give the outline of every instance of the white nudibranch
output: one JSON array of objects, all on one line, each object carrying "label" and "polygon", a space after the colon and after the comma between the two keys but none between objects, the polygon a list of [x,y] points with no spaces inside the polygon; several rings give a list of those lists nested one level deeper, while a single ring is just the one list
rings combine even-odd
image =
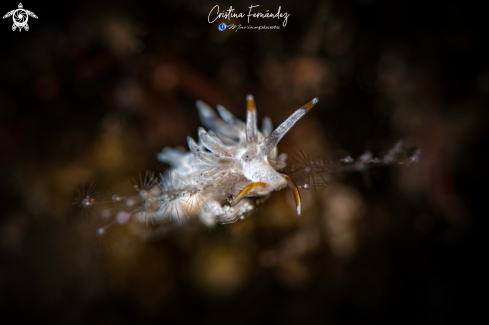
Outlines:
[{"label": "white nudibranch", "polygon": [[[301,198],[297,187],[292,179],[278,171],[286,167],[287,153],[278,154],[277,145],[282,138],[293,126],[301,118],[318,102],[318,98],[314,98],[297,110],[273,131],[270,118],[264,117],[261,132],[257,127],[257,114],[253,95],[248,95],[246,123],[242,122],[222,106],[218,105],[217,110],[221,118],[206,104],[200,100],[196,103],[202,123],[209,131],[201,127],[198,131],[198,143],[188,136],[187,140],[190,151],[186,152],[167,147],[158,155],[158,159],[169,164],[171,168],[162,177],[161,182],[154,182],[153,188],[145,192],[144,204],[149,207],[138,212],[138,218],[145,222],[154,222],[175,218],[199,216],[202,222],[210,226],[219,223],[232,223],[251,213],[257,205],[258,198],[266,197],[274,191],[280,190],[288,186],[294,194],[297,214],[301,215]],[[156,194],[149,194],[152,190]]]},{"label": "white nudibranch", "polygon": [[96,205],[100,207],[100,216],[104,225],[97,229],[97,234],[103,236],[108,228],[116,224],[125,224],[132,220],[137,220],[146,224],[160,224],[167,221],[185,221],[189,218],[198,217],[207,226],[236,222],[251,214],[257,206],[273,192],[289,186],[295,198],[297,215],[301,215],[301,198],[298,188],[307,189],[327,185],[326,175],[367,170],[374,167],[393,165],[410,165],[419,161],[420,149],[401,139],[381,157],[375,157],[369,152],[363,154],[356,160],[349,156],[336,161],[324,161],[320,158],[310,159],[305,154],[299,166],[289,166],[286,175],[283,171],[286,166],[287,153],[278,153],[277,145],[286,133],[318,102],[318,98],[314,98],[299,108],[274,130],[270,119],[266,116],[263,121],[261,131],[257,127],[257,114],[253,96],[248,94],[246,123],[238,119],[222,106],[216,106],[220,117],[208,105],[198,100],[196,104],[203,126],[198,129],[198,143],[188,136],[187,140],[190,151],[166,147],[156,158],[170,165],[170,169],[158,177],[147,173],[138,185],[133,185],[129,196],[113,194],[110,202],[99,201],[94,198],[93,185],[77,199],[79,206],[89,209]]}]

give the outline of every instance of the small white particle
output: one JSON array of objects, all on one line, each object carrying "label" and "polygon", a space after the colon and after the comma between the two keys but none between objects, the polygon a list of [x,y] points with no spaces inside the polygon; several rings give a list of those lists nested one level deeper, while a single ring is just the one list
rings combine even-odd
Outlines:
[{"label": "small white particle", "polygon": [[116,219],[119,224],[123,224],[127,223],[130,219],[130,215],[131,216],[128,212],[122,211],[121,211],[117,213]]}]

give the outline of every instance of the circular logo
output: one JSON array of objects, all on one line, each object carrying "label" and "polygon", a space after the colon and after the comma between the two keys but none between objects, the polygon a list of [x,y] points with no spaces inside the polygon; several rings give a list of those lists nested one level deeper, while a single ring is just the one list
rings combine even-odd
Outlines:
[{"label": "circular logo", "polygon": [[13,13],[13,19],[17,26],[24,26],[28,19],[27,12],[26,14],[25,10],[19,9],[17,10],[16,11],[14,15]]},{"label": "circular logo", "polygon": [[227,27],[225,23],[221,23],[218,27],[220,31],[224,31],[226,28]]}]

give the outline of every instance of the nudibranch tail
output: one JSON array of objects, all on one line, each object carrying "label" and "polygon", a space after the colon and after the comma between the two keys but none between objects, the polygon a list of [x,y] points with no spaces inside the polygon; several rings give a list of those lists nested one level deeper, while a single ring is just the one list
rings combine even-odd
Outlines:
[{"label": "nudibranch tail", "polygon": [[296,205],[296,211],[298,216],[302,215],[301,214],[301,208],[302,206],[300,194],[297,186],[295,183],[292,178],[287,175],[283,174],[283,175],[287,182],[288,187],[292,190],[295,199]]},{"label": "nudibranch tail", "polygon": [[318,98],[316,97],[311,100],[302,106],[298,109],[273,131],[260,145],[260,150],[268,155],[277,145],[284,135],[294,126],[296,122],[300,119],[313,107],[317,104]]},{"label": "nudibranch tail", "polygon": [[257,136],[258,129],[257,128],[257,118],[256,107],[254,99],[252,95],[248,95],[246,98],[247,102],[247,111],[246,128],[246,132],[247,144],[257,144],[258,141]]}]

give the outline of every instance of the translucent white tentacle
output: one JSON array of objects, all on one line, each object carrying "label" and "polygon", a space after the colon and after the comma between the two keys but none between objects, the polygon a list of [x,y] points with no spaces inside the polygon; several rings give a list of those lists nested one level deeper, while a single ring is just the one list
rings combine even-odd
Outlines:
[{"label": "translucent white tentacle", "polygon": [[202,143],[208,150],[212,152],[218,156],[220,155],[221,156],[232,157],[232,154],[230,152],[222,142],[218,142],[215,138],[215,134],[214,137],[208,134],[203,128],[198,128],[199,137]]},{"label": "translucent white tentacle", "polygon": [[265,137],[268,137],[271,132],[272,134],[273,128],[273,126],[270,118],[267,116],[268,117],[264,117],[262,125],[262,132]]},{"label": "translucent white tentacle", "polygon": [[220,119],[217,115],[208,105],[201,101],[197,101],[196,104],[199,112],[200,118],[205,127],[212,129],[216,132],[224,134],[226,136],[233,138],[240,138],[240,134],[239,130],[225,123]]},{"label": "translucent white tentacle", "polygon": [[189,148],[192,152],[196,158],[198,160],[202,163],[208,165],[215,166],[224,165],[228,165],[232,163],[232,159],[226,157],[222,157],[208,152],[204,152],[202,147],[198,146],[195,142],[191,137],[187,137],[188,144]]},{"label": "translucent white tentacle", "polygon": [[297,110],[290,116],[271,133],[260,146],[260,150],[265,153],[268,154],[274,149],[285,134],[294,126],[297,121],[301,118],[318,102],[317,96],[307,103],[302,106]]}]

